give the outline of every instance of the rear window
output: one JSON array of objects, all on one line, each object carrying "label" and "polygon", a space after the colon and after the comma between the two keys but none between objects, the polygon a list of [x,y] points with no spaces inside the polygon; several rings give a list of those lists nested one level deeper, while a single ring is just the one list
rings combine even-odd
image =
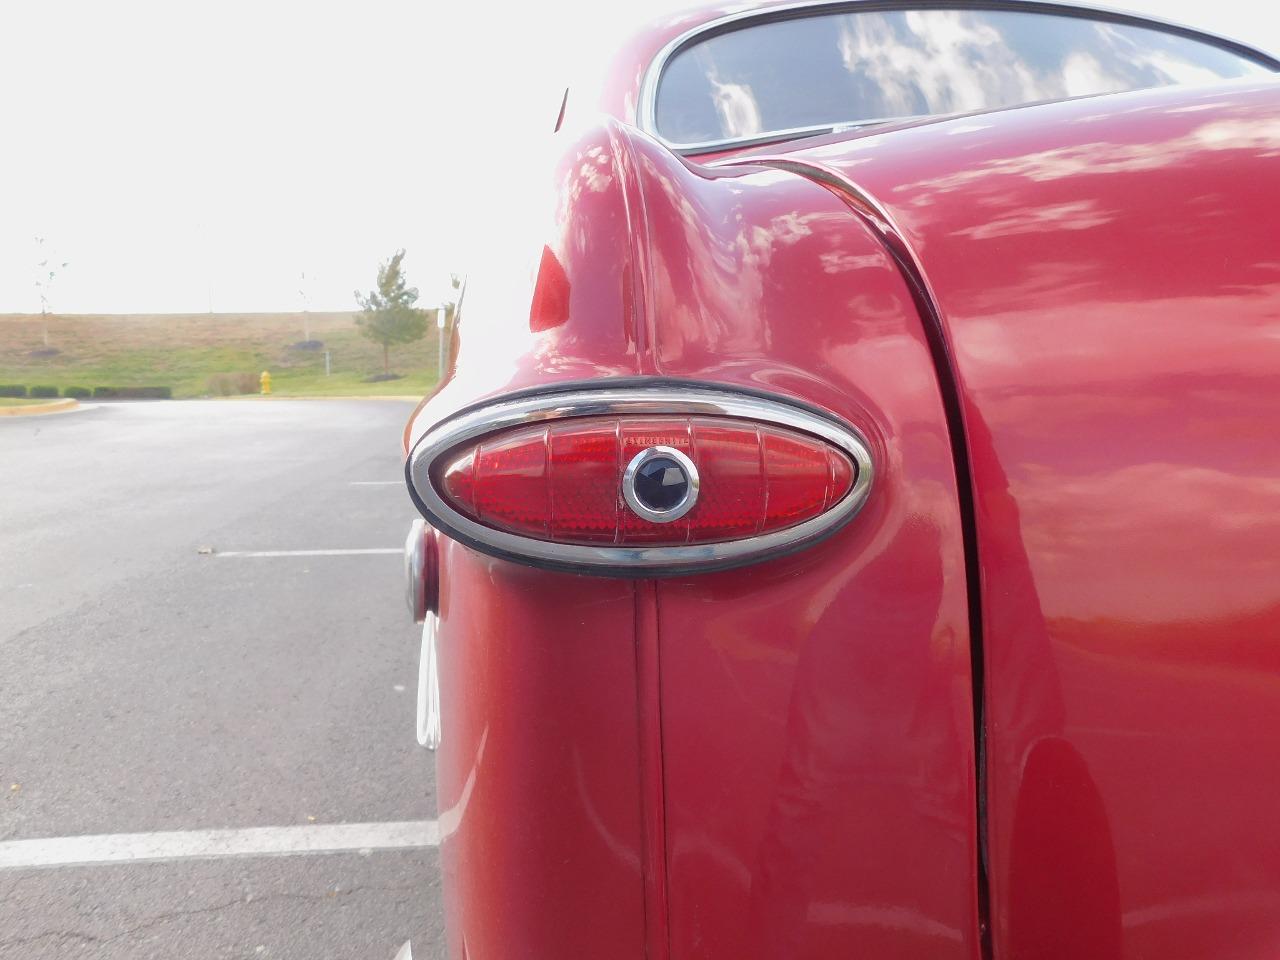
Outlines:
[{"label": "rear window", "polygon": [[708,36],[679,51],[663,70],[657,89],[654,120],[658,135],[678,147],[770,138],[773,134],[874,123],[901,118],[971,112],[1035,102],[1177,84],[1204,83],[1270,72],[1265,65],[1210,43],[1158,29],[1082,17],[1013,11],[925,9],[855,12],[770,21]]}]

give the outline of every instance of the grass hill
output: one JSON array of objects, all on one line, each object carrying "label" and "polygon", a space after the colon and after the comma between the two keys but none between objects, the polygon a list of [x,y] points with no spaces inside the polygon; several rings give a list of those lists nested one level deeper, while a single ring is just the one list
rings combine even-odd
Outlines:
[{"label": "grass hill", "polygon": [[[302,313],[222,314],[50,315],[48,349],[44,344],[44,322],[38,314],[0,314],[0,383],[8,384],[97,387],[170,386],[175,397],[195,397],[257,390],[257,376],[264,370],[271,371],[274,395],[423,395],[436,380],[437,339],[434,324],[423,340],[391,350],[392,371],[404,378],[383,382],[365,382],[382,371],[381,347],[359,335],[351,312],[313,312],[307,315],[312,343],[304,343],[304,319]],[[332,376],[324,376],[324,351],[330,351]]]}]

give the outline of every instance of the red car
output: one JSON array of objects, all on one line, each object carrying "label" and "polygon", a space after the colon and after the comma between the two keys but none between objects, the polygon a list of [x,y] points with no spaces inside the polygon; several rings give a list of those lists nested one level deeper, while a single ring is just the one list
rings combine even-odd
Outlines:
[{"label": "red car", "polygon": [[408,487],[427,524],[410,537],[411,596],[427,630],[427,734],[437,742],[439,818],[451,955],[469,960],[908,958],[1271,958],[1280,954],[1280,91],[1277,60],[1237,43],[1132,16],[1040,2],[867,2],[701,10],[633,37],[599,89],[569,89],[547,167],[518,154],[542,212],[502,221],[504,198],[527,188],[495,183],[493,254],[470,277],[453,339],[449,379],[419,408],[406,433]]}]

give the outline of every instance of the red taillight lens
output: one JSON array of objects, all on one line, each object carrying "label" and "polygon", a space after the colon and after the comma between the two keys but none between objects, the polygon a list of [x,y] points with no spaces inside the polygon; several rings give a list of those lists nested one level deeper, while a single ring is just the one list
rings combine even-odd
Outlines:
[{"label": "red taillight lens", "polygon": [[442,534],[473,549],[506,560],[591,575],[665,577],[729,569],[806,548],[838,530],[858,513],[869,497],[876,467],[867,441],[857,428],[829,414],[780,398],[701,385],[644,381],[607,387],[582,386],[497,397],[447,416],[426,431],[413,447],[407,466],[411,492],[424,517]]},{"label": "red taillight lens", "polygon": [[[464,515],[494,529],[564,544],[657,546],[719,542],[762,535],[794,526],[831,509],[852,491],[858,470],[846,453],[822,439],[788,428],[717,417],[619,417],[575,419],[506,431],[451,452],[436,473],[438,485],[448,502]],[[627,471],[646,450],[650,469]],[[646,497],[655,499],[654,510],[640,514]],[[633,485],[631,498],[624,496],[624,480]],[[670,521],[656,521],[667,507]]]}]

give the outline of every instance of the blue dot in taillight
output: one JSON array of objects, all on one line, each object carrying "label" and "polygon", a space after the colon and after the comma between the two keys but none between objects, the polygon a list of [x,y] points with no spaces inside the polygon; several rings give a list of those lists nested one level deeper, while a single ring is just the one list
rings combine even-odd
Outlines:
[{"label": "blue dot in taillight", "polygon": [[683,502],[688,495],[690,480],[683,467],[672,458],[658,456],[644,462],[637,470],[634,481],[635,497],[646,507],[657,512],[670,511]]}]

